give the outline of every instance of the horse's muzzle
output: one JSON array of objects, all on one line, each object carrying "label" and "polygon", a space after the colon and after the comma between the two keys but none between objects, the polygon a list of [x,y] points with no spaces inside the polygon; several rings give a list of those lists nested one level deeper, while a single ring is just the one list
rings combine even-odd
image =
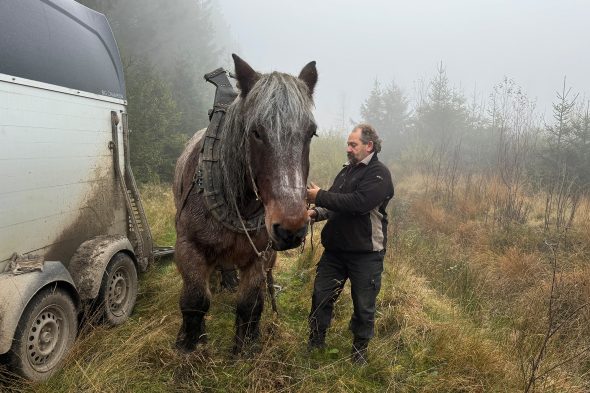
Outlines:
[{"label": "horse's muzzle", "polygon": [[300,245],[305,237],[307,233],[307,225],[295,230],[289,230],[284,228],[279,224],[273,224],[272,228],[273,232],[271,237],[273,241],[273,249],[280,251],[291,249],[296,247]]}]

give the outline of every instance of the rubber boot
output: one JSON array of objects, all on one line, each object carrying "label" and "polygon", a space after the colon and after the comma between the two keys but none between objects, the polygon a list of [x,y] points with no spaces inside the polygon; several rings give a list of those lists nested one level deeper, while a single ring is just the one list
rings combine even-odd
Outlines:
[{"label": "rubber boot", "polygon": [[351,353],[351,359],[353,363],[363,366],[368,364],[367,351],[368,347],[369,339],[354,337]]},{"label": "rubber boot", "polygon": [[325,340],[326,332],[324,331],[312,331],[310,334],[307,348],[309,352],[318,349],[322,349],[326,347]]}]

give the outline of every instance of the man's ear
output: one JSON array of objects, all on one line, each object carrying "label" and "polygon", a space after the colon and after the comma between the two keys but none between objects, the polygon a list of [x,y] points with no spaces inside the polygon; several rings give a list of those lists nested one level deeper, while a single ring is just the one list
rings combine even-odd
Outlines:
[{"label": "man's ear", "polygon": [[374,145],[373,141],[368,141],[367,144],[367,151],[370,153],[374,152]]}]

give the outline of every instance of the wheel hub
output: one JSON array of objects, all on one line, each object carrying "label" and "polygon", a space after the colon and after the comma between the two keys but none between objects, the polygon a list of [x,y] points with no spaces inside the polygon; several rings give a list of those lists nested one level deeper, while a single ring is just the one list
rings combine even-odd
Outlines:
[{"label": "wheel hub", "polygon": [[34,366],[45,366],[51,362],[56,348],[60,342],[61,326],[63,322],[62,318],[58,315],[55,310],[47,309],[40,313],[33,323],[29,332],[27,347],[27,352],[30,363]]},{"label": "wheel hub", "polygon": [[113,276],[111,283],[109,287],[109,306],[112,312],[116,312],[122,309],[127,301],[128,287],[126,276],[121,271],[117,271]]}]

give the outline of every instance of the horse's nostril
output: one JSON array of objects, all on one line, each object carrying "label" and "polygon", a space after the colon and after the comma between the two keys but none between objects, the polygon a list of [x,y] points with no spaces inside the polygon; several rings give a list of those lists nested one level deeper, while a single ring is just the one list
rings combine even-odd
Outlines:
[{"label": "horse's nostril", "polygon": [[282,228],[280,224],[273,224],[274,235],[281,240],[286,241],[287,241],[289,237],[289,232],[286,230]]},{"label": "horse's nostril", "polygon": [[302,238],[306,236],[307,232],[307,225],[305,225],[302,227],[297,231],[296,230],[295,237],[298,238]]},{"label": "horse's nostril", "polygon": [[288,243],[300,240],[306,235],[307,230],[307,226],[304,226],[294,231],[288,230],[284,228],[279,224],[273,224],[274,233],[278,239]]}]

